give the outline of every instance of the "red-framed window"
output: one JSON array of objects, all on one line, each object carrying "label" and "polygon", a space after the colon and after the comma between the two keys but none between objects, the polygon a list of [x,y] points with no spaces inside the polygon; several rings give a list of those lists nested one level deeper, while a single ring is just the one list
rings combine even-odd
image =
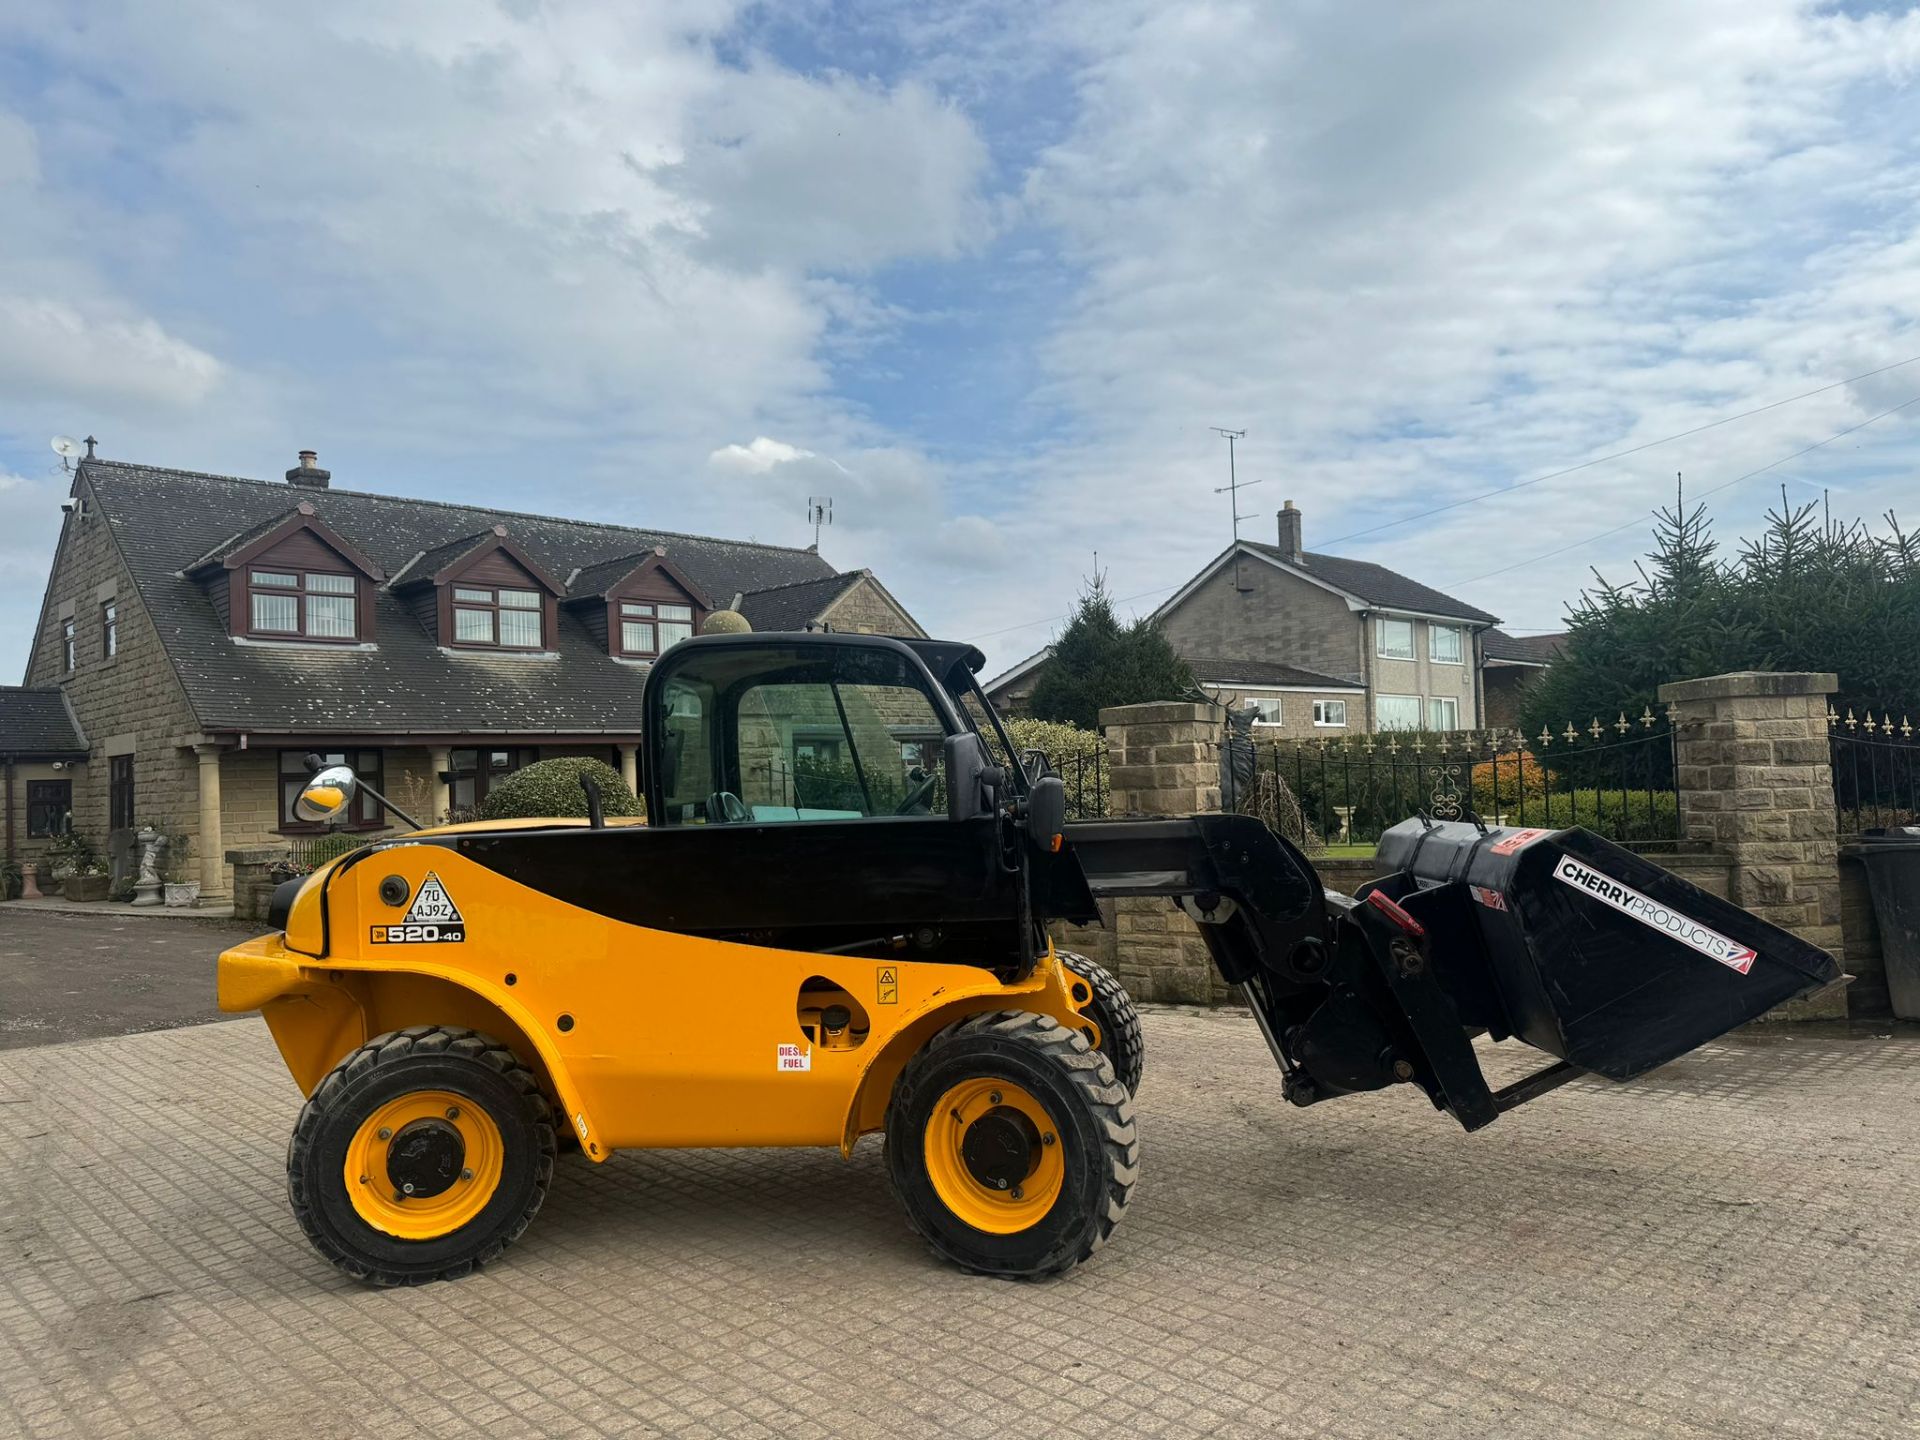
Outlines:
[{"label": "red-framed window", "polygon": [[534,650],[544,649],[544,597],[537,589],[455,583],[452,587],[453,644],[463,646]]},{"label": "red-framed window", "polygon": [[694,626],[694,608],[689,604],[675,604],[652,601],[620,600],[619,605],[619,655],[633,657],[652,657],[691,637]]},{"label": "red-framed window", "polygon": [[455,814],[469,814],[487,797],[492,786],[541,757],[535,747],[503,747],[493,749],[455,748],[450,752],[449,793],[450,807]]},{"label": "red-framed window", "polygon": [[[349,764],[359,777],[375,790],[384,791],[383,754],[377,748],[322,752],[301,749],[279,751],[279,829],[284,832],[306,832],[327,828],[298,818],[293,808],[294,802],[312,772],[307,762],[308,755],[318,753],[325,765]],[[376,828],[384,824],[384,808],[363,788],[355,796],[349,828]]]},{"label": "red-framed window", "polygon": [[357,580],[353,574],[260,567],[247,570],[247,634],[267,638],[279,637],[330,642],[350,642],[358,639]]}]

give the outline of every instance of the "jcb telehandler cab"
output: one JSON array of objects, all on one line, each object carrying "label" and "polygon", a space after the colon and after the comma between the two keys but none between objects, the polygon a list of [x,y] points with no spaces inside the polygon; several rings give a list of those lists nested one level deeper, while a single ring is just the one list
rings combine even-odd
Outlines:
[{"label": "jcb telehandler cab", "polygon": [[[1296,1105],[1404,1083],[1471,1130],[1577,1074],[1628,1079],[1837,976],[1831,957],[1584,831],[1507,830],[1409,820],[1381,842],[1382,879],[1352,898],[1325,892],[1299,851],[1247,816],[1065,823],[1062,782],[1020,759],[973,677],[983,658],[968,645],[831,634],[699,637],[663,655],[643,689],[647,823],[563,820],[478,823],[424,829],[350,853],[275,896],[275,933],[226,951],[218,964],[221,1007],[262,1011],[306,1100],[288,1154],[292,1208],[316,1247],[350,1275],[392,1285],[458,1276],[500,1254],[540,1208],[563,1133],[596,1163],[625,1147],[840,1145],[884,1130],[888,1174],[912,1225],[945,1258],[974,1271],[1027,1278],[1068,1269],[1104,1242],[1124,1212],[1139,1163],[1131,1093],[1141,1069],[1138,1017],[1112,976],[1048,943],[1049,920],[1092,921],[1098,896],[1165,896],[1195,920],[1223,977],[1241,988]],[[1553,1057],[1531,1080],[1491,1091],[1470,1042],[1479,1033],[1522,1039]],[[314,775],[300,801],[310,818],[349,814],[356,778],[338,766]]]}]

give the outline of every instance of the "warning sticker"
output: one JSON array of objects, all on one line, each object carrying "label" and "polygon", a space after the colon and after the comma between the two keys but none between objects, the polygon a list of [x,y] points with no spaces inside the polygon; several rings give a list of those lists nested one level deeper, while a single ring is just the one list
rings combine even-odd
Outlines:
[{"label": "warning sticker", "polygon": [[1486,887],[1470,886],[1470,892],[1475,901],[1487,908],[1504,912],[1509,908],[1504,893]]},{"label": "warning sticker", "polygon": [[1654,930],[1659,931],[1743,975],[1749,973],[1757,957],[1757,952],[1732,940],[1570,856],[1563,856],[1554,869],[1555,878],[1592,896]]},{"label": "warning sticker", "polygon": [[798,1044],[782,1043],[777,1046],[777,1071],[782,1072],[808,1072],[811,1067],[811,1049]]},{"label": "warning sticker", "polygon": [[898,976],[896,967],[884,966],[877,970],[877,1003],[890,1005],[898,1003]]},{"label": "warning sticker", "polygon": [[370,942],[375,944],[430,943],[463,943],[465,938],[463,918],[437,875],[430,872],[420,886],[402,923],[375,925],[370,928]]},{"label": "warning sticker", "polygon": [[1545,829],[1529,828],[1519,830],[1510,835],[1504,837],[1490,847],[1491,853],[1506,856],[1513,854],[1552,832]]}]

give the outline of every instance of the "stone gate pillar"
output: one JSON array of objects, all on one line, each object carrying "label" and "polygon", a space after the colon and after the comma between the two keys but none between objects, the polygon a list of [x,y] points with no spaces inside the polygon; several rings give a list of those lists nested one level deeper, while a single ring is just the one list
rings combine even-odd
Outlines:
[{"label": "stone gate pillar", "polygon": [[[1151,703],[1102,709],[1098,718],[1107,740],[1110,788],[1109,810],[1113,816],[1180,816],[1220,810],[1219,753],[1224,723],[1216,706],[1190,703]],[[1127,990],[1141,1000],[1209,1004],[1237,998],[1218,976],[1194,922],[1165,898],[1121,898],[1111,905],[1115,968]]]},{"label": "stone gate pillar", "polygon": [[[1731,863],[1729,898],[1755,914],[1844,959],[1835,815],[1826,714],[1838,678],[1832,673],[1738,672],[1662,685],[1657,693],[1674,714],[1676,776],[1683,833],[1688,840],[1705,842]],[[1845,986],[1841,982],[1779,1013],[1797,1018],[1845,1017]]]}]

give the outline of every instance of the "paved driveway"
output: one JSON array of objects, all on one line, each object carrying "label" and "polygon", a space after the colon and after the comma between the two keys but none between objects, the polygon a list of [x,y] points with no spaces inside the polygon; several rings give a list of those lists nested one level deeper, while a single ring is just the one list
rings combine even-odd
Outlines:
[{"label": "paved driveway", "polygon": [[132,915],[121,917],[65,916],[0,905],[0,1050],[75,1039],[131,1033],[221,1018],[215,1004],[215,958],[225,946],[261,933],[265,926]]},{"label": "paved driveway", "polygon": [[1780,1032],[1726,1043],[1629,1088],[1581,1081],[1469,1138],[1404,1093],[1291,1110],[1251,1023],[1233,1014],[1149,1014],[1149,1068],[1140,1103],[1144,1172],[1131,1212],[1110,1246],[1065,1281],[1027,1286],[969,1278],[935,1264],[905,1231],[870,1141],[848,1165],[829,1153],[739,1152],[624,1154],[603,1167],[567,1157],[543,1215],[504,1261],[470,1280],[398,1293],[357,1289],[315,1258],[286,1210],[281,1160],[298,1100],[257,1020],[0,1053],[0,1434],[359,1436],[977,1436],[1894,1436],[1920,1428],[1920,1039]]}]

